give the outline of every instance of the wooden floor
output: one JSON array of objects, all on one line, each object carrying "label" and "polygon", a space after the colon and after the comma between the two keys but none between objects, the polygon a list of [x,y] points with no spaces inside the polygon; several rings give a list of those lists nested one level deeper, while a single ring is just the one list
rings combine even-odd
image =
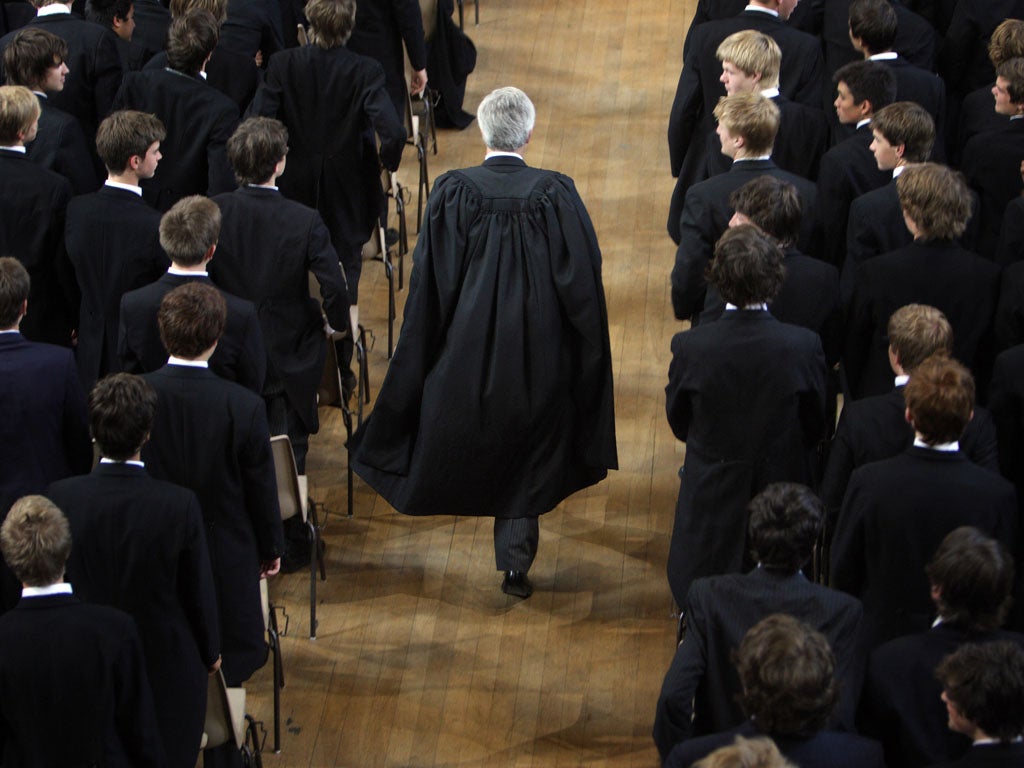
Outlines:
[{"label": "wooden floor", "polygon": [[[664,573],[683,448],[667,428],[663,402],[671,335],[681,328],[672,318],[668,283],[674,252],[663,226],[671,191],[665,133],[693,0],[562,0],[482,0],[479,26],[466,25],[480,55],[465,98],[469,111],[494,87],[512,84],[523,88],[537,104],[537,125],[525,159],[533,165],[557,169],[573,176],[593,218],[603,253],[613,355],[620,470],[542,518],[539,556],[531,573],[537,592],[525,602],[503,596],[493,561],[491,519],[409,518],[399,515],[357,479],[354,519],[345,519],[345,457],[340,413],[321,409],[322,429],[312,442],[308,467],[313,498],[327,505],[327,581],[318,585],[318,640],[308,640],[308,575],[295,574],[274,578],[270,591],[291,619],[283,647],[286,675],[282,753],[274,756],[268,739],[265,766],[657,766],[650,730],[659,686],[673,650],[672,604]],[[374,394],[386,369],[386,285],[380,264],[365,265],[362,318],[376,338],[370,357]],[[475,124],[463,132],[442,131],[430,174],[481,162],[483,151]],[[272,721],[269,665],[248,682],[249,710],[270,729]],[[402,176],[407,184],[415,184],[415,160],[407,154]]]}]

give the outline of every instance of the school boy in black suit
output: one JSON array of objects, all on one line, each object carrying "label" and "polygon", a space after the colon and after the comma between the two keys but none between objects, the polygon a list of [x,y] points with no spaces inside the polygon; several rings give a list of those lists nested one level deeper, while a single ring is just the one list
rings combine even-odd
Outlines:
[{"label": "school boy in black suit", "polygon": [[720,44],[732,34],[744,30],[755,30],[773,38],[782,52],[779,76],[779,89],[789,99],[813,108],[819,108],[824,84],[824,73],[819,40],[811,35],[789,27],[785,22],[797,4],[792,0],[753,0],[738,15],[706,23],[690,30],[687,37],[683,65],[669,119],[668,138],[672,175],[680,179],[668,225],[669,232],[675,242],[679,243],[678,204],[691,186],[700,180],[705,160],[705,137],[712,126],[711,117],[723,91],[722,68],[717,54]]},{"label": "school boy in black suit", "polygon": [[[19,496],[43,492],[52,481],[87,471],[93,459],[86,422],[85,397],[78,379],[71,351],[64,348],[27,341],[19,332],[19,324],[27,311],[30,287],[28,271],[13,257],[0,257],[0,400],[5,404],[0,453],[0,517]],[[20,593],[17,579],[0,563],[0,612],[14,606]]]},{"label": "school boy in black suit", "polygon": [[[380,166],[397,171],[405,143],[405,130],[388,97],[383,69],[379,63],[344,48],[355,22],[354,0],[311,0],[304,8],[310,24],[312,45],[282,51],[271,59],[265,79],[245,115],[279,118],[288,129],[290,139],[288,171],[279,182],[284,196],[319,210],[344,269],[351,302],[357,305],[359,276],[362,268],[362,248],[378,225],[384,202]],[[374,134],[380,139],[379,158]]]},{"label": "school boy in black suit", "polygon": [[[940,41],[928,21],[902,0],[894,0],[893,5],[898,21],[897,35],[894,45],[895,50],[912,64],[927,70],[933,70]],[[824,48],[824,58],[827,76],[833,74],[846,64],[859,60],[862,56],[854,48],[849,35],[849,12],[852,0],[828,0],[823,3],[821,36]]]},{"label": "school boy in black suit", "polygon": [[721,319],[675,335],[672,341],[672,359],[666,391],[666,413],[675,436],[687,444],[668,562],[668,577],[674,598],[681,606],[692,581],[698,577],[739,572],[746,562],[743,534],[747,527],[747,505],[751,497],[774,481],[808,482],[811,475],[810,455],[825,432],[825,361],[818,336],[807,329],[779,322],[767,310],[766,303],[775,296],[783,281],[782,252],[777,244],[750,224],[729,229],[718,242],[708,276],[728,305]]},{"label": "school boy in black suit", "polygon": [[220,668],[218,613],[202,515],[196,495],[189,490],[150,477],[139,456],[152,426],[158,396],[142,378],[128,374],[113,374],[100,381],[90,394],[90,429],[103,458],[90,474],[59,481],[51,486],[47,495],[66,512],[75,546],[68,561],[68,578],[85,601],[118,607],[132,615],[139,629],[169,768],[190,768],[195,764],[203,731],[208,673]]},{"label": "school boy in black suit", "polygon": [[926,569],[938,617],[933,626],[925,631],[891,640],[875,649],[870,657],[858,719],[859,730],[883,743],[888,765],[915,768],[958,758],[969,748],[969,740],[947,729],[947,712],[940,699],[942,688],[934,673],[942,659],[966,643],[1013,641],[1024,648],[1024,636],[1000,630],[1006,620],[1012,600],[1011,589],[1014,578],[1014,561],[1006,549],[974,528],[965,526],[948,533]]},{"label": "school boy in black suit", "polygon": [[139,635],[131,617],[118,609],[81,602],[72,592],[72,585],[64,582],[64,567],[73,543],[68,523],[61,511],[47,499],[39,495],[22,497],[7,516],[0,530],[0,548],[7,563],[24,586],[18,607],[0,617],[0,757],[5,765],[103,765],[112,768],[157,768],[165,765],[150,687],[147,678]]},{"label": "school boy in black suit", "polygon": [[800,571],[810,560],[823,517],[822,504],[807,487],[791,483],[777,483],[768,486],[749,503],[748,539],[752,558],[759,565],[748,573],[706,577],[693,582],[681,607],[686,630],[664,679],[655,714],[653,737],[663,759],[674,745],[688,738],[727,730],[742,723],[745,716],[736,699],[740,686],[731,655],[751,626],[772,613],[791,614],[825,634],[836,655],[836,675],[842,685],[833,721],[851,730],[865,662],[859,629],[863,611],[858,599],[809,581]]},{"label": "school boy in black suit", "polygon": [[966,644],[942,661],[936,672],[942,685],[942,700],[946,705],[949,729],[971,738],[972,746],[959,760],[944,764],[937,768],[1015,768],[1024,762],[1024,649],[1013,643],[999,642],[983,644]]},{"label": "school boy in black suit", "polygon": [[839,695],[839,684],[835,678],[836,659],[825,636],[807,624],[789,615],[778,613],[762,619],[745,634],[735,653],[735,666],[742,685],[741,702],[749,718],[733,729],[685,741],[674,748],[664,763],[665,768],[689,768],[696,761],[739,737],[769,736],[791,763],[805,768],[885,768],[881,745],[858,734],[826,731],[827,722]]},{"label": "school boy in black suit", "polygon": [[89,0],[86,12],[87,19],[114,32],[119,55],[125,72],[139,70],[158,50],[149,49],[134,41],[135,19],[134,0]]},{"label": "school boy in black suit", "polygon": [[211,277],[218,286],[255,303],[267,346],[267,378],[262,392],[274,434],[289,434],[300,472],[304,471],[309,435],[318,431],[316,391],[323,369],[327,343],[319,306],[309,293],[309,272],[317,278],[324,301],[323,310],[332,328],[350,328],[349,302],[345,279],[320,213],[283,196],[276,186],[276,180],[285,170],[289,134],[280,121],[264,118],[251,118],[242,123],[229,141],[228,152],[241,186],[237,191],[214,198],[223,216],[217,255],[211,266]]},{"label": "school boy in black suit", "polygon": [[853,0],[850,6],[849,35],[854,46],[867,60],[881,63],[892,71],[896,81],[896,101],[914,102],[923,107],[932,117],[936,126],[937,142],[934,147],[934,153],[928,159],[943,160],[945,155],[946,91],[944,82],[931,71],[914,65],[898,54],[894,47],[898,23],[896,12],[889,0]]},{"label": "school boy in black suit", "polygon": [[83,194],[95,191],[99,184],[99,176],[93,162],[93,152],[87,143],[80,124],[76,118],[51,105],[47,93],[63,91],[68,68],[64,62],[68,54],[67,44],[61,38],[41,28],[28,27],[17,32],[3,53],[4,66],[9,84],[25,86],[34,92],[39,101],[41,111],[36,137],[28,148],[28,157],[43,167],[55,171],[69,180],[74,194]]},{"label": "school boy in black suit", "polygon": [[[161,247],[172,263],[165,274],[151,284],[126,293],[120,301],[118,344],[118,357],[123,370],[134,373],[150,373],[164,366],[169,356],[159,334],[158,313],[163,296],[179,286],[192,281],[213,286],[207,270],[217,248],[221,219],[216,206],[179,201],[159,222]],[[209,362],[210,369],[221,378],[238,383],[257,394],[262,394],[267,370],[267,353],[255,307],[251,302],[220,290],[227,306],[227,317],[224,331]]]},{"label": "school boy in black suit", "polygon": [[874,113],[895,101],[895,78],[888,68],[875,62],[861,61],[844,65],[833,76],[837,95],[833,105],[840,124],[856,126],[855,133],[827,151],[820,162],[818,180],[818,207],[824,239],[823,258],[836,266],[841,274],[846,254],[846,230],[850,204],[859,196],[882,186],[891,178],[890,174],[879,170],[869,147],[873,138],[870,126]]},{"label": "school boy in black suit", "polygon": [[[889,318],[887,327],[888,359],[895,378],[893,388],[884,394],[845,402],[831,447],[821,487],[821,495],[828,511],[826,540],[830,537],[852,472],[860,466],[898,455],[912,445],[914,434],[905,417],[904,391],[906,383],[918,365],[932,355],[952,355],[954,337],[952,327],[940,310],[926,305],[910,304],[896,310]],[[977,406],[960,441],[963,454],[974,463],[992,471],[999,471],[1000,461],[995,424],[991,413]]]},{"label": "school boy in black suit", "polygon": [[208,369],[208,361],[222,333],[226,316],[225,300],[214,287],[192,281],[171,291],[162,301],[158,318],[161,336],[170,355],[166,366],[144,377],[159,394],[150,441],[142,453],[154,476],[191,488],[198,496],[207,530],[207,541],[220,618],[224,677],[230,685],[240,685],[265,663],[267,651],[258,580],[278,573],[283,546],[283,534],[265,410],[262,399],[240,385],[221,379]]},{"label": "school boy in black suit", "polygon": [[90,390],[95,382],[108,373],[120,370],[117,349],[120,304],[123,295],[156,279],[170,264],[159,243],[160,213],[143,200],[140,182],[153,177],[161,158],[160,145],[165,136],[164,126],[154,115],[128,110],[113,112],[99,125],[96,142],[98,151],[108,170],[108,179],[99,191],[71,199],[68,209],[65,241],[82,295],[76,356],[84,390]]},{"label": "school boy in black suit", "polygon": [[32,280],[32,311],[21,324],[21,331],[29,340],[71,346],[73,329],[77,323],[79,292],[64,246],[64,228],[67,204],[71,196],[71,186],[64,177],[40,167],[27,158],[25,146],[35,137],[40,110],[37,98],[23,86],[0,86],[0,198],[5,202],[0,208],[0,254],[15,256],[27,268]]},{"label": "school boy in black suit", "polygon": [[831,550],[830,584],[862,599],[865,609],[865,628],[870,648],[899,635],[928,629],[932,611],[923,569],[947,533],[962,525],[973,525],[1012,548],[1016,546],[1017,526],[1016,494],[1012,486],[996,473],[974,465],[963,456],[958,443],[974,407],[974,382],[968,370],[955,361],[933,356],[917,366],[905,389],[906,417],[915,430],[914,445],[899,456],[869,464],[854,471],[844,499]]},{"label": "school boy in black suit", "polygon": [[729,195],[748,181],[764,174],[775,176],[794,185],[800,194],[804,215],[799,246],[803,249],[813,248],[815,241],[815,191],[813,183],[780,169],[769,159],[779,124],[779,110],[771,101],[756,93],[738,93],[725,97],[715,108],[715,116],[719,124],[717,130],[723,153],[734,159],[730,171],[695,185],[687,192],[680,220],[681,238],[671,276],[673,309],[677,320],[696,319],[704,305],[706,286],[704,274],[716,242],[726,229],[733,212],[729,203]]},{"label": "school boy in black suit", "polygon": [[[828,130],[820,109],[809,107],[784,97],[779,90],[779,72],[782,54],[778,44],[769,36],[754,30],[742,30],[727,37],[719,46],[715,56],[721,61],[722,73],[721,78],[727,95],[738,93],[759,93],[772,101],[779,109],[779,126],[771,152],[771,159],[779,168],[810,180],[815,179],[820,158],[827,148]],[[705,134],[705,159],[697,174],[680,174],[673,193],[669,214],[669,227],[675,242],[679,240],[679,220],[686,192],[691,185],[729,170],[733,159],[722,152],[722,146],[714,128],[714,115],[708,112],[698,129]],[[682,151],[681,147],[672,147],[671,152]],[[688,153],[698,149],[686,147]]]},{"label": "school boy in black suit", "polygon": [[239,110],[231,100],[205,82],[200,75],[217,42],[219,31],[216,19],[208,11],[194,10],[173,20],[169,31],[167,69],[148,69],[127,74],[115,101],[115,108],[137,110],[156,114],[168,130],[161,149],[167,160],[143,188],[145,199],[160,211],[165,211],[183,197],[198,194],[215,194],[232,189],[233,180],[225,152],[226,141],[237,124]]},{"label": "school boy in black suit", "polygon": [[381,0],[377,2],[357,3],[355,26],[346,47],[353,52],[377,59],[384,67],[387,90],[399,118],[404,116],[406,110],[405,57],[407,53],[413,73],[409,86],[409,95],[414,96],[424,92],[427,82],[427,52],[420,4],[415,0]]},{"label": "school boy in black suit", "polygon": [[952,98],[961,98],[970,91],[992,81],[995,73],[987,54],[990,40],[996,27],[1006,19],[1024,19],[1024,0],[959,0],[943,42],[940,69],[949,87]]},{"label": "school boy in black suit", "polygon": [[[51,97],[53,105],[79,120],[87,142],[92,141],[99,123],[111,110],[114,98],[122,79],[123,73],[114,33],[71,13],[70,3],[63,3],[58,0],[37,0],[37,16],[28,25],[41,28],[56,34],[68,44],[68,54],[65,61],[69,69],[64,89]],[[16,32],[11,32],[0,39],[0,49],[6,48]]]},{"label": "school boy in black suit", "polygon": [[[751,223],[777,241],[784,251],[783,263],[785,274],[782,287],[769,304],[771,314],[783,322],[801,326],[818,333],[827,364],[830,368],[839,362],[843,340],[843,314],[839,291],[838,271],[831,265],[800,253],[796,248],[802,217],[801,203],[796,187],[769,174],[749,181],[730,195],[730,204],[735,212],[729,222],[730,227]],[[725,311],[725,302],[714,288],[709,287],[700,319],[702,324],[717,319]]]},{"label": "school boy in black suit", "polygon": [[999,68],[992,92],[995,104],[995,112],[1007,118],[1001,129],[978,134],[968,141],[963,151],[961,168],[969,184],[980,196],[978,253],[994,260],[999,238],[1003,215],[1009,202],[1021,194],[1023,188],[1020,169],[1024,156],[1024,58],[1015,58],[1003,63]]},{"label": "school boy in black suit", "polygon": [[949,320],[954,330],[954,355],[987,383],[992,358],[991,331],[999,285],[999,266],[960,247],[955,240],[963,234],[970,212],[970,195],[958,173],[938,164],[925,163],[908,167],[895,181],[906,224],[915,239],[909,246],[865,261],[857,270],[848,316],[844,364],[849,388],[854,398],[887,393],[891,387],[891,371],[886,353],[885,327],[891,314],[900,307],[915,301],[939,308]]},{"label": "school boy in black suit", "polygon": [[856,197],[851,203],[847,227],[847,250],[841,277],[844,301],[849,301],[857,268],[864,261],[910,244],[913,238],[905,224],[896,189],[896,179],[908,165],[927,161],[935,139],[935,122],[923,107],[912,102],[900,101],[883,108],[875,114],[870,125],[872,140],[869,146],[879,171],[891,171],[893,177],[889,183]]}]

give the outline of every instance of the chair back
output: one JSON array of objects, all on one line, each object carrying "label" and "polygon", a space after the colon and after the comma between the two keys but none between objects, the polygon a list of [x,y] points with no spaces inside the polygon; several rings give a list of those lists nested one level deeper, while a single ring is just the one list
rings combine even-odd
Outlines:
[{"label": "chair back", "polygon": [[204,727],[203,748],[208,750],[234,741],[238,749],[242,748],[245,738],[245,688],[228,688],[222,672],[218,670],[215,674],[209,676],[206,717]]},{"label": "chair back", "polygon": [[297,516],[305,522],[305,516],[303,498],[293,452],[290,441],[287,435],[277,435],[271,437],[271,447],[275,471],[282,521]]}]

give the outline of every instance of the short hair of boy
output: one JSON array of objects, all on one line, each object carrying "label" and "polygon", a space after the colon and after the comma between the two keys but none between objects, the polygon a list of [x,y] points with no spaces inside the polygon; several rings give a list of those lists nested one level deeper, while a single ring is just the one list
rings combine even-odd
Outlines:
[{"label": "short hair of boy", "polygon": [[288,131],[284,124],[276,119],[265,117],[253,117],[242,122],[229,139],[227,143],[227,156],[240,185],[266,183],[272,176],[277,164],[288,152]]},{"label": "short hair of boy", "polygon": [[852,0],[849,7],[849,29],[852,37],[859,38],[870,53],[875,54],[891,50],[895,42],[898,29],[897,14],[888,0]]},{"label": "short hair of boy", "polygon": [[743,137],[748,154],[763,155],[771,153],[780,124],[780,113],[778,107],[769,99],[758,93],[737,93],[722,97],[714,109],[714,116],[731,134]]},{"label": "short hair of boy", "polygon": [[888,66],[872,61],[855,61],[840,67],[833,75],[833,84],[845,83],[853,98],[855,104],[861,104],[867,100],[870,104],[873,113],[894,102],[896,97],[896,80]]},{"label": "short hair of boy", "polygon": [[1011,642],[994,642],[990,643],[970,643],[963,645],[943,660],[935,671],[946,696],[963,716],[990,737],[1006,743],[1020,738],[1024,732],[1024,649]]},{"label": "short hair of boy", "polygon": [[1007,60],[998,66],[996,70],[997,77],[1001,77],[1007,80],[1007,91],[1011,103],[1017,105],[1024,103],[1024,58],[1016,57]]},{"label": "short hair of boy", "polygon": [[741,308],[773,299],[781,287],[785,275],[782,250],[775,241],[752,225],[741,225],[726,230],[716,244],[713,259],[707,273],[707,281],[717,288],[724,301]]},{"label": "short hair of boy", "polygon": [[761,73],[761,88],[777,87],[779,79],[782,55],[781,50],[775,40],[769,36],[754,30],[743,30],[727,36],[718,47],[716,53],[718,60],[723,62],[728,61],[749,76]]},{"label": "short hair of boy", "polygon": [[748,536],[752,555],[761,566],[791,574],[795,573],[805,565],[810,558],[821,527],[824,511],[822,502],[808,487],[794,483],[772,483],[751,500],[748,506],[749,519]]},{"label": "short hair of boy", "polygon": [[0,257],[0,329],[12,329],[18,322],[22,308],[30,293],[30,277],[24,266],[14,257]]},{"label": "short hair of boy", "polygon": [[694,764],[692,768],[796,768],[796,766],[785,758],[771,739],[762,737],[749,739],[738,735],[732,744],[717,749]]},{"label": "short hair of boy", "polygon": [[948,356],[952,354],[954,337],[952,327],[943,313],[936,308],[921,304],[909,304],[898,309],[888,318],[887,335],[889,343],[905,373],[909,374],[926,359],[934,355]]},{"label": "short hair of boy", "polygon": [[163,141],[166,137],[166,131],[163,124],[156,115],[133,110],[122,110],[110,113],[98,126],[96,138],[97,151],[107,170],[111,173],[119,174],[127,169],[131,157],[135,156],[144,157],[152,143]]},{"label": "short hair of boy", "polygon": [[931,356],[915,368],[904,390],[905,401],[915,429],[929,445],[949,443],[959,440],[973,413],[975,397],[975,384],[970,372],[958,362],[943,356]]},{"label": "short hair of boy", "polygon": [[133,5],[133,0],[89,0],[87,7],[87,19],[93,23],[97,23],[107,28],[113,28],[114,19],[127,20]]},{"label": "short hair of boy", "polygon": [[936,163],[920,163],[908,167],[895,179],[900,205],[905,215],[913,221],[922,237],[927,240],[953,240],[960,237],[966,229],[971,213],[971,199],[968,187],[961,173]]},{"label": "short hair of boy", "polygon": [[997,68],[1006,61],[1013,58],[1024,57],[1024,21],[1017,19],[1006,19],[996,27],[991,36],[988,48],[989,56],[994,68]]},{"label": "short hair of boy", "polygon": [[48,499],[40,495],[29,495],[21,498],[12,506],[0,528],[0,549],[7,564],[22,584],[31,587],[44,587],[60,582],[63,577],[72,542],[68,522],[61,510]]},{"label": "short hair of boy", "polygon": [[31,130],[41,113],[41,108],[35,95],[25,86],[0,86],[0,146],[13,146],[23,139]]},{"label": "short hair of boy", "polygon": [[940,615],[944,623],[952,624],[971,632],[981,633],[994,631],[1004,624],[1012,603],[1012,590],[1015,570],[1012,556],[1000,542],[969,526],[962,526],[948,533],[925,570],[931,584],[938,592],[937,601]]},{"label": "short hair of boy", "polygon": [[161,302],[157,317],[160,337],[169,355],[184,359],[195,359],[211,348],[222,336],[226,322],[227,309],[225,299],[217,289],[208,284],[197,282],[188,282],[170,291]]},{"label": "short hair of boy", "polygon": [[186,74],[194,75],[199,72],[216,46],[219,39],[219,23],[212,14],[204,10],[191,10],[182,16],[173,18],[168,31],[167,51],[167,61],[170,68]]},{"label": "short hair of boy", "polygon": [[20,85],[35,90],[42,90],[42,86],[46,79],[47,70],[64,62],[69,54],[67,44],[63,39],[49,31],[38,27],[29,26],[19,30],[14,36],[3,53],[3,64],[9,85]]},{"label": "short hair of boy", "polygon": [[356,0],[309,0],[305,7],[304,11],[310,26],[310,41],[321,48],[328,49],[344,45],[354,29],[356,12]]},{"label": "short hair of boy", "polygon": [[217,21],[219,25],[223,25],[227,18],[228,0],[170,0],[169,8],[172,18],[180,17],[194,10],[205,10],[212,14]]},{"label": "short hair of boy", "polygon": [[794,245],[799,238],[802,215],[802,204],[795,186],[779,178],[767,174],[752,179],[730,194],[730,203],[733,209],[747,218],[764,232],[774,238],[784,247]]},{"label": "short hair of boy", "polygon": [[211,200],[203,196],[195,195],[186,197],[180,200],[162,216],[159,227],[159,237],[161,246],[172,261],[182,266],[195,266],[201,264],[211,246],[215,245],[219,237],[222,218],[220,208]]},{"label": "short hair of boy", "polygon": [[936,131],[934,119],[924,108],[915,102],[903,101],[893,103],[875,112],[872,119],[871,128],[881,134],[889,144],[895,146],[904,145],[903,157],[906,162],[915,163],[925,162],[929,158],[935,139]]},{"label": "short hair of boy", "polygon": [[152,427],[158,395],[151,385],[142,377],[125,373],[116,373],[100,379],[94,386],[89,395],[89,422],[91,435],[103,456],[114,461],[127,461],[137,454],[146,441]]}]

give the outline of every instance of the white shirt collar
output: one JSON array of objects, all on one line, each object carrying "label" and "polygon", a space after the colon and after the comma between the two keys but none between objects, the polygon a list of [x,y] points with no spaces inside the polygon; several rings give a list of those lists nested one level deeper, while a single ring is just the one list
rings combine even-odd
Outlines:
[{"label": "white shirt collar", "polygon": [[1024,118],[1024,115],[1018,114],[1017,114],[1010,117],[1010,121],[1017,120]]},{"label": "white shirt collar", "polygon": [[188,360],[176,357],[172,355],[168,357],[168,365],[177,365],[186,367],[203,368],[209,368],[208,361],[198,360]]},{"label": "white shirt collar", "polygon": [[780,13],[776,10],[754,5],[748,5],[744,8],[744,12],[749,11],[755,11],[768,14],[778,18]]},{"label": "white shirt collar", "polygon": [[524,160],[523,156],[521,154],[514,152],[492,150],[488,150],[485,156],[485,160],[494,157],[515,157]]},{"label": "white shirt collar", "polygon": [[142,195],[142,188],[139,186],[132,185],[114,181],[108,179],[105,182],[105,186],[121,189],[135,193],[141,197]]},{"label": "white shirt collar", "polygon": [[55,3],[49,5],[43,6],[37,9],[37,17],[41,17],[53,15],[64,14],[70,15],[71,11],[68,5],[60,3]]},{"label": "white shirt collar", "polygon": [[38,98],[47,99],[47,95],[43,92],[38,90],[32,90],[33,94],[37,96]]},{"label": "white shirt collar", "polygon": [[959,441],[954,441],[946,443],[928,444],[921,440],[915,436],[913,446],[943,452],[955,452],[959,450]]},{"label": "white shirt collar", "polygon": [[279,191],[279,187],[275,185],[270,185],[252,184],[250,183],[245,186],[249,188],[262,189],[270,189],[275,191]]},{"label": "white shirt collar", "polygon": [[766,98],[771,99],[780,96],[780,91],[778,87],[769,87],[761,90],[760,94]]},{"label": "white shirt collar", "polygon": [[204,270],[200,271],[191,271],[178,268],[172,266],[167,269],[167,274],[190,277],[208,277],[208,272]]},{"label": "white shirt collar", "polygon": [[145,465],[143,461],[131,460],[120,461],[104,457],[100,459],[100,464],[116,464],[137,466],[144,469]]},{"label": "white shirt collar", "polygon": [[[762,302],[743,306],[743,310],[759,310],[768,311],[768,308],[767,304]],[[737,306],[731,303],[726,303],[725,310],[727,311],[738,310]]]},{"label": "white shirt collar", "polygon": [[895,179],[904,171],[906,167],[905,165],[900,165],[902,166],[897,166],[893,168],[892,173],[892,178]]},{"label": "white shirt collar", "polygon": [[909,375],[905,374],[895,376],[894,381],[894,388],[896,387],[905,386],[909,380]]},{"label": "white shirt collar", "polygon": [[40,597],[63,594],[73,594],[72,584],[64,582],[57,583],[41,587],[23,586],[21,594],[22,598],[27,598]]},{"label": "white shirt collar", "polygon": [[14,145],[8,146],[0,147],[0,149],[25,154],[27,153],[26,147],[23,145]]},{"label": "white shirt collar", "polygon": [[894,60],[898,58],[898,53],[894,51],[889,51],[871,55],[868,59],[870,61],[881,61]]},{"label": "white shirt collar", "polygon": [[20,333],[20,328],[9,328],[11,329],[6,329],[0,330],[0,334]]},{"label": "white shirt collar", "polygon": [[869,124],[871,122],[871,118],[866,118],[857,122],[856,127],[858,130],[865,125]]},{"label": "white shirt collar", "polygon": [[740,158],[734,159],[732,163],[737,163],[751,161],[756,161],[771,160],[771,154],[767,154],[765,155],[755,156],[751,156]]},{"label": "white shirt collar", "polygon": [[198,74],[204,81],[208,79],[208,75],[206,71],[204,70],[200,70]]}]

